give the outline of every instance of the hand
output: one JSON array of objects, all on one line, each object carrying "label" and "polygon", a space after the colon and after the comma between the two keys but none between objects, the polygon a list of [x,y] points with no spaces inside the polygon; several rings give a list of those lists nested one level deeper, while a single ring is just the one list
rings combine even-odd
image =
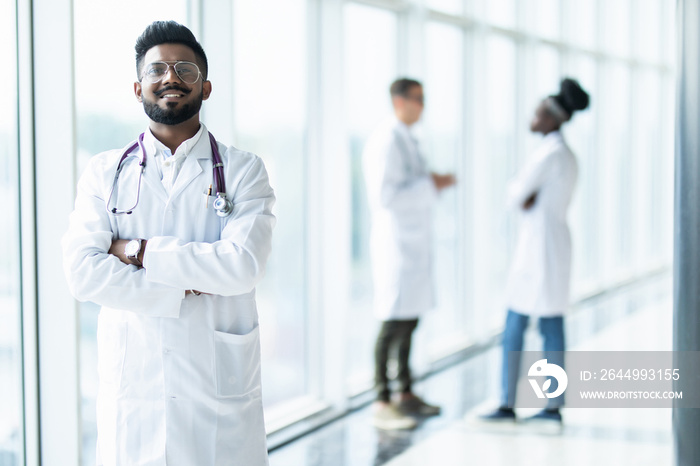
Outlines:
[{"label": "hand", "polygon": [[[116,239],[118,240],[113,240],[108,253],[116,256],[119,260],[125,264],[130,265],[135,265],[125,256],[125,248],[127,243],[132,240],[126,239]],[[147,241],[142,239],[141,249],[139,253],[137,258],[140,263],[143,264],[143,259]]]},{"label": "hand", "polygon": [[452,174],[438,174],[433,172],[431,175],[434,184],[437,190],[440,191],[455,184],[456,184],[456,177]]},{"label": "hand", "polygon": [[532,208],[535,204],[537,199],[537,192],[534,192],[523,204],[523,208],[524,210],[528,210]]}]

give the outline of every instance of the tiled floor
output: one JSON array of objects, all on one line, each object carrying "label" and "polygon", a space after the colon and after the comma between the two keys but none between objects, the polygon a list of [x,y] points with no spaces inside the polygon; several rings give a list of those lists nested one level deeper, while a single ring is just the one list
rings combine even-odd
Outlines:
[{"label": "tiled floor", "polygon": [[[567,409],[563,411],[566,426],[557,434],[539,432],[530,427],[493,428],[472,422],[473,414],[493,405],[500,357],[497,347],[440,372],[417,384],[416,390],[429,401],[442,405],[443,414],[423,421],[416,430],[405,432],[384,432],[371,427],[371,406],[366,406],[335,422],[271,452],[270,466],[348,466],[383,465],[392,466],[523,465],[609,465],[660,466],[673,464],[670,409]],[[566,320],[569,348],[579,350],[671,350],[671,282],[669,277],[661,277],[588,302],[574,311]],[[536,332],[529,332],[525,349],[538,349],[541,343]]]}]

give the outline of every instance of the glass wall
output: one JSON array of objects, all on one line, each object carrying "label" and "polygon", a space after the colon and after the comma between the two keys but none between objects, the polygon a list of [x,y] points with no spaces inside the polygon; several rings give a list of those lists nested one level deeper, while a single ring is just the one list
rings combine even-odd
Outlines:
[{"label": "glass wall", "polygon": [[[458,173],[463,166],[464,112],[464,36],[459,28],[435,22],[426,24],[425,37],[426,63],[424,92],[426,97],[424,116],[422,150],[430,161],[429,166],[432,170],[441,173]],[[465,186],[463,179],[460,184],[441,193],[439,201],[436,206],[433,221],[441,227],[434,229],[434,264],[437,307],[425,315],[420,335],[442,335],[439,339],[432,338],[426,341],[427,348],[423,349],[424,340],[418,339],[415,355],[425,355],[428,361],[452,350],[463,341],[466,333],[464,308],[459,301],[460,284],[464,280],[462,266],[463,245],[460,217],[454,214],[462,209],[460,202]]]},{"label": "glass wall", "polygon": [[22,315],[20,282],[21,270],[20,261],[19,170],[18,86],[17,19],[14,0],[0,0],[0,7],[0,54],[4,57],[5,81],[4,91],[0,95],[0,143],[0,200],[3,206],[3,226],[0,230],[0,466],[11,466],[23,464],[24,460],[23,394],[22,371]]},{"label": "glass wall", "polygon": [[264,2],[234,2],[233,17],[233,77],[233,96],[234,146],[255,153],[264,159],[277,200],[274,210],[277,220],[273,238],[273,253],[269,261],[265,278],[258,287],[258,302],[261,330],[263,398],[270,420],[298,406],[299,399],[311,394],[309,377],[307,299],[308,283],[306,258],[307,200],[308,181],[306,176],[307,144],[306,138],[307,102],[307,13],[305,0],[276,0]]},{"label": "glass wall", "polygon": [[512,230],[504,209],[506,181],[514,174],[514,164],[517,152],[516,139],[517,126],[516,109],[517,76],[516,71],[517,44],[510,38],[497,35],[477,37],[476,65],[485,71],[477,74],[472,103],[474,115],[472,153],[462,155],[473,158],[472,172],[468,174],[473,184],[472,196],[473,216],[469,224],[473,231],[474,302],[471,321],[475,336],[482,335],[489,329],[501,324],[502,316],[499,311],[502,307],[505,278],[509,255],[509,238]]},{"label": "glass wall", "polygon": [[374,128],[391,115],[389,88],[397,73],[397,41],[398,33],[397,18],[394,13],[366,6],[349,3],[343,8],[344,44],[344,80],[346,113],[346,134],[352,170],[352,266],[350,290],[350,317],[347,327],[346,344],[348,351],[346,375],[350,393],[357,393],[367,388],[372,379],[373,369],[373,344],[377,326],[372,307],[373,294],[369,252],[370,219],[362,171],[362,153],[364,144]]}]

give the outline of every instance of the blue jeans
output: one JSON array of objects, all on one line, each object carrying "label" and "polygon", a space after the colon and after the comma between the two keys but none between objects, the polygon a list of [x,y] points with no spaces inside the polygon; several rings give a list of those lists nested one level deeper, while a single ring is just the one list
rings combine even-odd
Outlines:
[{"label": "blue jeans", "polygon": [[[503,338],[502,389],[501,400],[501,406],[513,408],[515,404],[517,382],[520,374],[521,354],[509,356],[510,352],[522,352],[523,346],[524,334],[529,322],[529,316],[508,310]],[[563,354],[565,347],[563,324],[563,316],[554,317],[539,317],[539,329],[544,339],[544,355],[548,362],[556,364],[564,369],[564,359]],[[556,398],[549,398],[547,408],[557,408],[564,404],[564,394]]]}]

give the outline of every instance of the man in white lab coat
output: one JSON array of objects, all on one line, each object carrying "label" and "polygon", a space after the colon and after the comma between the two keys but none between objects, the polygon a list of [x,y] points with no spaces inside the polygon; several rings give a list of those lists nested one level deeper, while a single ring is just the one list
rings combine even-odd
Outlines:
[{"label": "man in white lab coat", "polygon": [[198,118],[203,99],[208,99],[212,89],[205,52],[187,28],[172,21],[151,23],[138,39],[136,46],[138,81],[134,83],[135,95],[150,120],[140,142],[94,156],[79,181],[75,205],[63,243],[65,270],[71,291],[77,299],[101,304],[97,332],[99,388],[97,399],[97,465],[264,465],[268,463],[261,395],[259,335],[254,288],[263,275],[271,247],[271,235],[275,220],[271,212],[275,200],[263,162],[255,155],[216,142]]},{"label": "man in white lab coat", "polygon": [[[434,295],[432,269],[432,209],[439,192],[455,183],[454,175],[430,173],[409,128],[419,120],[423,110],[423,89],[420,82],[409,79],[398,79],[389,88],[395,115],[375,131],[367,143],[363,156],[363,165],[372,220],[371,252],[375,300],[375,313],[382,323],[375,347],[375,378],[378,393],[375,408],[374,425],[385,430],[415,428],[416,422],[412,414],[433,415],[440,412],[439,407],[429,405],[412,393],[409,363],[412,334],[418,323],[420,315],[434,306]],[[392,404],[387,369],[387,361],[391,349],[397,350],[399,391],[397,404]]]},{"label": "man in white lab coat", "polygon": [[[560,93],[544,99],[537,108],[530,126],[532,132],[541,133],[544,137],[539,147],[508,186],[507,195],[508,206],[519,213],[520,226],[517,243],[508,278],[507,295],[508,310],[503,338],[502,382],[501,405],[496,411],[480,418],[486,421],[516,421],[514,405],[525,331],[531,316],[539,318],[539,328],[544,340],[544,352],[548,363],[563,366],[565,345],[563,315],[569,304],[569,287],[571,264],[571,241],[567,217],[567,213],[577,180],[578,171],[576,159],[566,143],[560,131],[561,126],[572,118],[573,112],[587,108],[590,98],[576,81],[568,78],[562,81]],[[559,409],[565,400],[562,395],[548,399],[547,408],[527,420],[561,424],[562,418]],[[557,385],[556,379],[552,378],[552,385],[548,392],[555,392]]]}]

